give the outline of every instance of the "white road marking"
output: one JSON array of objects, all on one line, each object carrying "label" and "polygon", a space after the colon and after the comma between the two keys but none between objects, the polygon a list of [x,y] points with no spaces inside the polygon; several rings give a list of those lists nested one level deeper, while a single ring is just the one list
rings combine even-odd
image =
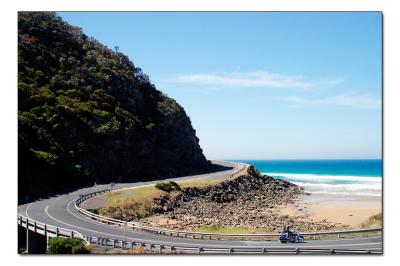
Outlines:
[{"label": "white road marking", "polygon": [[25,211],[26,215],[28,219],[31,219],[29,215],[28,214],[28,210],[32,205],[34,202],[33,202],[29,204],[28,205]]}]

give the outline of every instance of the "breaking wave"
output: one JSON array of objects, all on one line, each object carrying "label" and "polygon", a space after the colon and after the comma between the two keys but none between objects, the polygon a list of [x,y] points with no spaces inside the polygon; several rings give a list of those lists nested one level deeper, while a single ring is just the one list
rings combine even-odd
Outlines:
[{"label": "breaking wave", "polygon": [[310,174],[301,174],[279,173],[264,173],[274,177],[288,181],[300,186],[304,187],[306,192],[315,193],[322,193],[352,195],[357,195],[382,196],[382,177],[353,176],[326,175]]}]

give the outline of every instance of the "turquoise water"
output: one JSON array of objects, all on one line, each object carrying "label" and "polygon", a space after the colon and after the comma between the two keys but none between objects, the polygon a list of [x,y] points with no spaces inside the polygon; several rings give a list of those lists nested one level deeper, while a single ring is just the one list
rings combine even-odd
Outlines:
[{"label": "turquoise water", "polygon": [[253,165],[263,173],[270,175],[274,177],[288,181],[304,187],[306,192],[315,193],[347,194],[356,195],[369,195],[380,196],[382,185],[382,160],[237,160]]}]

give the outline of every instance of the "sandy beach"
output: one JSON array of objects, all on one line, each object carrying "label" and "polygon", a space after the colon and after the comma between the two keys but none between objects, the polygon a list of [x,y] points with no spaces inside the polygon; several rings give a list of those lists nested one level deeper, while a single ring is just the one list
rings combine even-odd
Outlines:
[{"label": "sandy beach", "polygon": [[378,196],[339,195],[335,194],[309,194],[307,195],[300,196],[299,200],[283,209],[281,209],[281,213],[293,216],[305,216],[315,221],[321,221],[325,220],[331,223],[339,223],[348,228],[377,227],[381,225],[377,223],[367,224],[369,217],[382,213],[382,198]]}]

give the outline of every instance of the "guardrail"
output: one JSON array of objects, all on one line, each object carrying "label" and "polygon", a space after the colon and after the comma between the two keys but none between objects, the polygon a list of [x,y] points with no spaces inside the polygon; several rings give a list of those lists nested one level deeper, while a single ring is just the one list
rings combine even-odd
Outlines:
[{"label": "guardrail", "polygon": [[214,248],[206,247],[183,246],[175,245],[167,245],[156,243],[137,241],[127,241],[88,235],[83,235],[77,231],[46,224],[18,215],[18,224],[23,227],[40,234],[50,237],[55,237],[78,238],[84,240],[87,244],[94,245],[101,247],[110,247],[115,249],[119,249],[127,251],[135,249],[140,253],[176,254],[354,254],[382,254],[382,249],[327,249],[305,248],[288,248],[284,247],[280,248],[252,247],[212,247]]},{"label": "guardrail", "polygon": [[103,247],[111,247],[115,249],[127,250],[142,249],[143,253],[174,254],[315,254],[382,254],[382,250],[378,249],[328,249],[306,248],[279,248],[251,247],[229,247],[225,248],[221,247],[215,247],[211,248],[207,247],[179,246],[158,244],[142,242],[118,240],[107,238],[87,236],[86,240],[88,243]]},{"label": "guardrail", "polygon": [[86,241],[86,237],[85,237],[77,231],[63,228],[39,222],[28,218],[21,215],[18,215],[18,225],[28,229],[29,230],[47,237],[58,237],[75,238],[79,238],[85,241]]},{"label": "guardrail", "polygon": [[[117,239],[106,238],[98,236],[84,235],[74,230],[58,227],[33,220],[18,214],[18,224],[28,230],[50,237],[80,238],[88,244],[104,247],[111,247],[115,249],[127,250],[134,249],[143,249],[143,253],[178,254],[382,254],[382,249],[327,249],[305,248],[292,248],[280,247],[276,248],[258,247],[208,247],[167,245],[151,242],[126,241]],[[87,217],[102,223],[145,231],[158,234],[180,237],[186,237],[204,239],[216,239],[220,240],[238,238],[242,240],[247,239],[259,239],[271,237],[276,238],[280,234],[228,234],[202,233],[149,227],[133,222],[127,222],[120,220],[106,217],[92,213],[79,207],[82,202],[90,198],[111,191],[107,189],[80,196],[75,202],[75,208],[81,213]],[[339,236],[354,233],[381,232],[383,228],[376,228],[372,229],[328,232],[304,233],[301,235],[308,236],[335,235]]]},{"label": "guardrail", "polygon": [[[112,191],[110,189],[103,190],[83,195],[75,201],[75,208],[82,214],[91,219],[103,223],[123,227],[134,230],[144,231],[157,234],[179,237],[198,239],[221,240],[231,240],[235,239],[244,240],[269,240],[273,237],[275,239],[281,235],[279,234],[229,234],[207,233],[175,230],[171,229],[151,227],[133,222],[128,222],[99,215],[78,207],[81,203],[89,198]],[[351,234],[362,234],[374,232],[382,232],[382,228],[374,228],[370,229],[353,230],[341,231],[315,232],[301,233],[302,236],[313,238],[321,238],[321,236],[335,236],[339,238]]]}]

